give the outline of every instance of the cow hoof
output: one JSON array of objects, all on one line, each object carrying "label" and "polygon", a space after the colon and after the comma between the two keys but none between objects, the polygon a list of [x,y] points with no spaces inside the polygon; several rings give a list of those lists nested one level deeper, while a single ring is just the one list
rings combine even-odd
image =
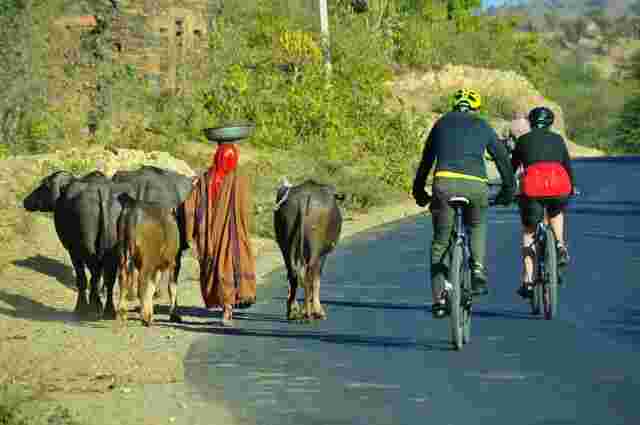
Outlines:
[{"label": "cow hoof", "polygon": [[93,311],[90,304],[85,300],[79,300],[76,304],[74,311],[74,314],[79,315],[77,316],[85,317],[91,314]]},{"label": "cow hoof", "polygon": [[302,315],[297,311],[292,311],[287,314],[287,319],[290,321],[296,321],[302,319]]},{"label": "cow hoof", "polygon": [[176,314],[171,314],[170,317],[170,322],[175,323],[182,323],[182,319],[180,315]]},{"label": "cow hoof", "polygon": [[105,310],[103,317],[106,320],[115,320],[117,317],[117,315],[115,311],[113,310]]},{"label": "cow hoof", "polygon": [[143,325],[146,327],[151,327],[153,323],[152,322],[152,321],[143,320]]},{"label": "cow hoof", "polygon": [[287,319],[290,320],[299,320],[302,316],[300,308],[298,304],[294,303],[288,308],[287,315]]},{"label": "cow hoof", "polygon": [[314,319],[325,320],[327,316],[326,313],[321,305],[314,307],[313,312],[312,314]]}]

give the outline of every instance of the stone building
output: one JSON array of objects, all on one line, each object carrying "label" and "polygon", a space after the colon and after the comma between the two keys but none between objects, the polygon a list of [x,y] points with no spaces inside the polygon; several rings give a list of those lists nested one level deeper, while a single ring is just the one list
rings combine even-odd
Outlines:
[{"label": "stone building", "polygon": [[[109,24],[112,43],[109,61],[116,65],[127,65],[140,77],[149,81],[159,90],[171,93],[189,91],[190,82],[203,76],[207,58],[208,29],[219,0],[111,0],[114,7]],[[78,108],[88,112],[95,105],[99,84],[95,65],[88,65],[82,61],[82,39],[95,30],[99,24],[94,16],[81,15],[59,17],[50,23],[49,78],[48,97],[51,104],[64,104],[72,92],[77,93],[73,103],[82,104]],[[64,74],[69,68],[75,68],[73,76],[63,83],[56,77]],[[114,105],[119,101],[114,98]],[[191,74],[185,75],[187,69]]]},{"label": "stone building", "polygon": [[195,64],[205,58],[209,17],[209,0],[130,0],[120,2],[113,26],[114,52],[114,61],[132,65],[149,79],[157,81],[160,87],[169,89],[184,88],[184,78],[179,78],[182,65]]}]

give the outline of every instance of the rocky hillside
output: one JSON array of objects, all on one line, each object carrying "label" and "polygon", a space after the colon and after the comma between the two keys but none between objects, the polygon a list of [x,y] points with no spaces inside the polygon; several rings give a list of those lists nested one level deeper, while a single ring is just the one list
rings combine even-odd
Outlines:
[{"label": "rocky hillside", "polygon": [[[434,121],[440,115],[433,110],[437,108],[443,95],[450,93],[460,87],[471,87],[478,91],[485,97],[504,104],[502,116],[493,116],[490,120],[499,135],[506,135],[511,113],[519,111],[525,112],[536,106],[543,105],[553,110],[556,115],[555,129],[566,137],[564,116],[561,107],[556,103],[543,97],[537,89],[525,78],[514,72],[489,69],[481,69],[465,66],[457,66],[449,65],[438,71],[420,72],[414,71],[406,73],[388,83],[395,100],[391,105],[397,107],[402,104],[417,111],[431,115]],[[569,140],[567,142],[570,152],[574,156],[591,156],[602,155],[600,151],[580,146]]]}]

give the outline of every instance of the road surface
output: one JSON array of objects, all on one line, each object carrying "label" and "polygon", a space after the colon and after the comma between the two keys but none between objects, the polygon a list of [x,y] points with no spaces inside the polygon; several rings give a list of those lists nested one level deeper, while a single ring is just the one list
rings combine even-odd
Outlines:
[{"label": "road surface", "polygon": [[[432,319],[429,307],[432,300],[426,282],[426,250],[431,237],[430,217],[419,216],[382,227],[342,243],[327,263],[320,294],[328,314],[327,321],[311,324],[288,323],[284,320],[287,286],[283,271],[274,272],[271,284],[259,287],[259,304],[238,314],[235,329],[223,329],[213,320],[208,326],[182,326],[203,334],[191,348],[185,363],[187,380],[196,396],[208,403],[224,402],[240,424],[286,425],[382,424],[607,425],[640,423],[640,378],[637,351],[640,339],[640,205],[640,160],[575,160],[576,178],[584,196],[572,202],[568,222],[571,265],[560,293],[559,319],[550,322],[530,315],[528,306],[515,293],[519,279],[519,218],[516,208],[491,210],[488,248],[491,294],[476,305],[473,318],[472,341],[462,352],[453,352],[448,340],[448,321]],[[217,424],[215,418],[202,418],[202,424]],[[211,338],[210,334],[226,334],[224,338]]]}]

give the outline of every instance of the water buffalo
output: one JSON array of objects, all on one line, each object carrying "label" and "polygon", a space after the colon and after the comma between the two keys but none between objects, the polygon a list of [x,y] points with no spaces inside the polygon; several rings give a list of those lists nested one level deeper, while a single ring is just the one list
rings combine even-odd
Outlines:
[{"label": "water buffalo", "polygon": [[326,257],[335,248],[340,236],[342,224],[342,215],[335,199],[342,199],[333,186],[320,184],[312,180],[308,180],[294,187],[285,182],[278,190],[276,197],[277,205],[274,214],[274,223],[276,238],[286,266],[289,284],[289,293],[287,303],[287,319],[292,320],[299,318],[300,312],[296,300],[296,291],[299,284],[304,286],[304,304],[301,315],[306,319],[315,318],[322,319],[326,318],[326,314],[320,302],[320,280]]},{"label": "water buffalo", "polygon": [[[55,227],[60,240],[69,253],[75,270],[78,289],[78,297],[75,310],[78,314],[87,314],[89,304],[86,298],[86,277],[84,272],[85,266],[89,268],[91,275],[90,301],[94,304],[99,317],[103,311],[98,291],[100,280],[103,274],[107,293],[106,316],[113,319],[116,314],[113,302],[113,292],[117,271],[116,245],[117,241],[116,222],[122,210],[118,196],[124,192],[136,199],[157,202],[168,207],[180,206],[192,189],[191,178],[153,167],[144,167],[134,172],[122,172],[111,180],[97,171],[79,180],[63,170],[44,178],[40,185],[22,202],[28,211],[43,211],[54,212]],[[181,236],[184,234],[184,220],[177,219]],[[181,237],[181,253],[187,246],[186,237]],[[176,277],[180,268],[180,259],[176,265]]]},{"label": "water buffalo", "polygon": [[[89,312],[90,303],[95,306],[96,312],[100,317],[103,310],[99,294],[99,283],[104,270],[106,280],[114,278],[116,270],[112,267],[114,259],[112,249],[115,242],[114,231],[106,232],[102,225],[103,206],[110,197],[108,190],[110,183],[108,178],[101,173],[95,172],[79,179],[64,171],[58,171],[44,178],[39,186],[23,200],[23,206],[28,211],[54,212],[54,219],[56,231],[61,242],[70,255],[76,275],[78,294],[75,312],[83,315]],[[89,300],[87,298],[87,282],[85,272],[85,266],[89,268],[91,275]]]},{"label": "water buffalo", "polygon": [[180,237],[175,215],[176,209],[153,202],[138,201],[125,193],[118,197],[123,209],[117,221],[117,231],[119,247],[119,276],[120,298],[118,306],[118,316],[126,321],[127,313],[126,294],[133,289],[133,283],[137,280],[137,293],[142,306],[141,313],[143,323],[147,326],[151,326],[153,319],[153,296],[163,277],[167,277],[171,304],[170,309],[170,320],[176,322],[182,321],[177,313],[177,260],[180,254]]}]

